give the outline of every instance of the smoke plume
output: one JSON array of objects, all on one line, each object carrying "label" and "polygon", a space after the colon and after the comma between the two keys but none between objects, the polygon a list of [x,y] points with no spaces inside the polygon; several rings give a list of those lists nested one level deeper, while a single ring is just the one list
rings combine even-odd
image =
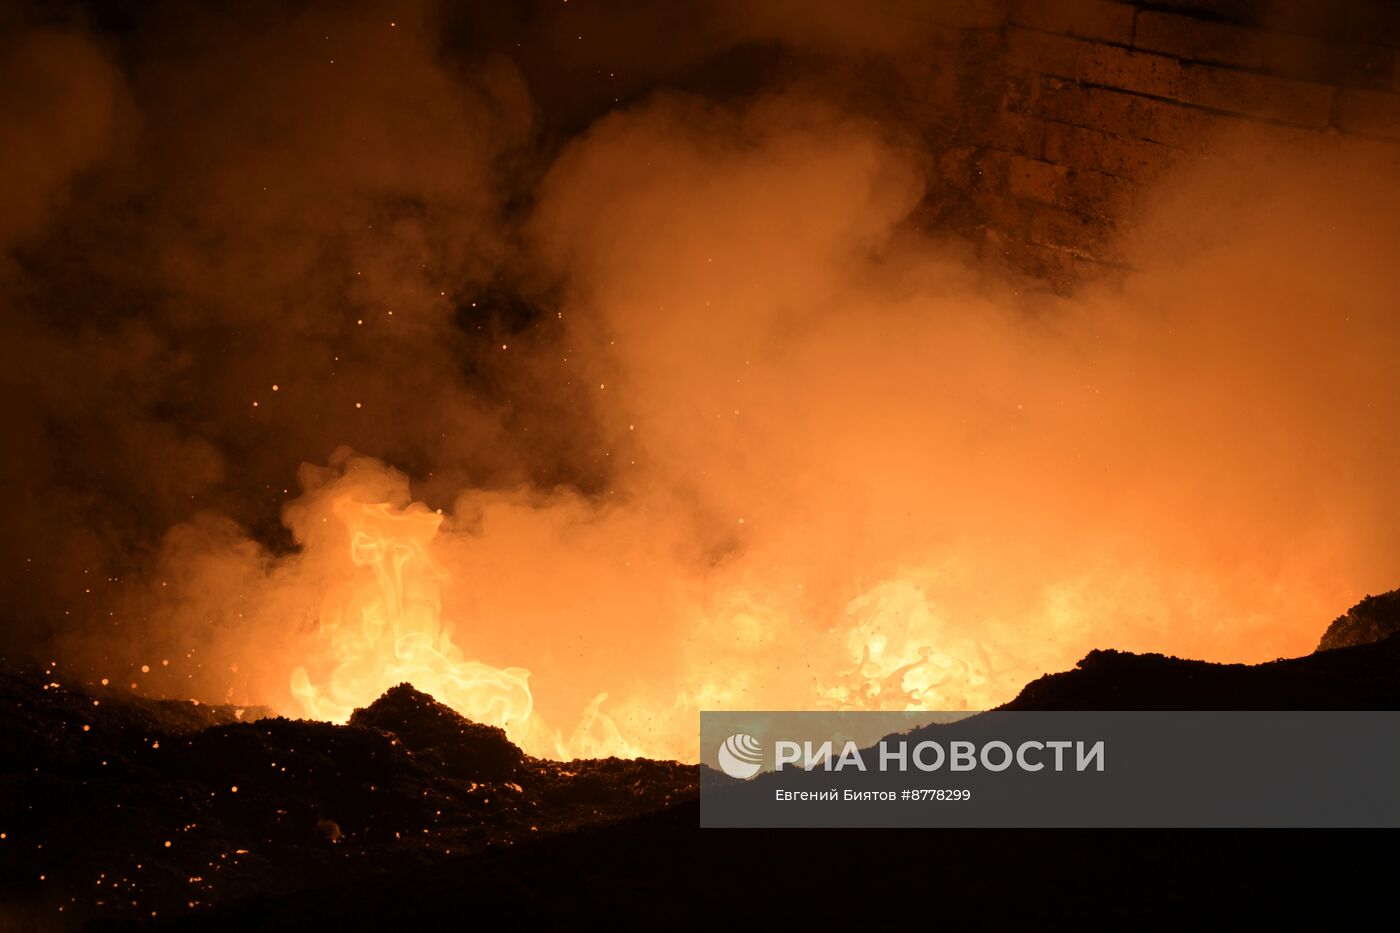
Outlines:
[{"label": "smoke plume", "polygon": [[[6,396],[5,648],[144,692],[334,715],[363,698],[334,675],[348,647],[328,629],[348,626],[368,645],[382,635],[360,617],[366,600],[384,600],[394,621],[429,612],[434,650],[527,682],[531,717],[515,734],[534,753],[690,755],[699,708],[974,708],[1006,701],[1022,684],[1099,646],[1249,662],[1308,651],[1338,608],[1395,584],[1397,321],[1400,185],[1345,144],[1293,153],[1232,136],[1160,184],[1128,229],[1131,272],[1060,298],[978,262],[957,238],[912,222],[936,189],[925,140],[853,104],[851,77],[909,35],[835,3],[806,18],[779,6],[678,5],[678,54],[664,61],[604,36],[550,72],[538,54],[579,23],[558,12],[500,21],[395,4],[338,11],[267,4],[229,8],[167,33],[154,15],[116,40],[80,21],[24,23],[0,55],[4,136],[0,279]],[[737,89],[706,75],[704,62],[772,46],[799,56],[801,65]],[[616,49],[626,90],[571,94],[567,78]],[[351,546],[366,515],[396,557],[380,565]],[[517,694],[514,681],[482,696],[484,719]],[[377,667],[352,683],[379,689]]]}]

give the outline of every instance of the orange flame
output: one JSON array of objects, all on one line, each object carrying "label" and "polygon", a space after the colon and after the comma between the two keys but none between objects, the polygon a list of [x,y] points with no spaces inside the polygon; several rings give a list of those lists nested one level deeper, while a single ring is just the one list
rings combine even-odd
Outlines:
[{"label": "orange flame", "polygon": [[[359,570],[325,596],[317,635],[319,664],[298,667],[292,672],[290,688],[307,716],[343,723],[356,706],[365,706],[395,684],[408,681],[474,721],[498,726],[527,751],[568,758],[576,750],[627,754],[629,748],[599,709],[607,694],[599,694],[585,711],[579,726],[568,741],[548,730],[535,714],[528,670],[518,667],[498,667],[467,657],[454,639],[454,624],[442,618],[441,593],[450,582],[450,572],[432,555],[432,545],[442,523],[442,516],[417,503],[400,510],[387,503],[363,503],[345,495],[334,500],[329,511],[347,527],[350,563]],[[601,743],[592,736],[600,725],[606,735]]]}]

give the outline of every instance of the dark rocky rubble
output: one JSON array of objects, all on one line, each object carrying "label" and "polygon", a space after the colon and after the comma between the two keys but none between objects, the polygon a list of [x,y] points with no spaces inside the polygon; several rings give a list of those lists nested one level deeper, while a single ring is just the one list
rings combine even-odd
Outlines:
[{"label": "dark rocky rubble", "polygon": [[[265,711],[146,700],[105,688],[66,683],[52,671],[9,667],[0,684],[0,929],[392,929],[555,921],[702,922],[695,905],[729,900],[749,918],[794,916],[786,906],[817,903],[833,914],[863,891],[933,891],[941,919],[985,920],[981,909],[994,904],[1002,920],[1083,925],[1137,923],[1147,902],[1157,914],[1221,912],[1245,904],[1256,922],[1270,906],[1248,891],[1287,890],[1290,920],[1310,909],[1337,910],[1327,891],[1387,886],[1388,861],[1361,857],[1368,848],[1351,833],[941,831],[937,832],[703,832],[698,829],[696,766],[643,760],[545,761],[527,757],[497,729],[475,724],[406,684],[394,688],[343,725],[265,717]],[[1093,651],[1072,669],[1028,684],[1007,709],[1400,709],[1400,633],[1376,640],[1259,665],[1229,665],[1113,651]],[[1202,877],[1228,878],[1230,884],[1200,888]],[[1367,602],[1344,617],[1367,617]]]},{"label": "dark rocky rubble", "polygon": [[525,757],[498,729],[477,725],[405,684],[394,688],[343,726],[281,718],[246,720],[253,711],[176,702],[150,703],[109,689],[73,686],[39,670],[8,670],[0,680],[0,877],[0,929],[67,927],[165,918],[256,895],[277,895],[322,885],[362,883],[391,865],[401,870],[427,866],[665,807],[695,794],[697,768],[668,761],[602,759],[562,763]]},{"label": "dark rocky rubble", "polygon": [[1377,596],[1368,596],[1330,624],[1321,639],[1318,647],[1319,651],[1374,642],[1400,631],[1400,589]]}]

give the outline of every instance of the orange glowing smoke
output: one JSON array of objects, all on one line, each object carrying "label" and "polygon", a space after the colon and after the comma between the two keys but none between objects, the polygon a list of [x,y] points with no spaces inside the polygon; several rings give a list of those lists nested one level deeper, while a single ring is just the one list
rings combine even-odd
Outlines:
[{"label": "orange glowing smoke", "polygon": [[[1364,594],[1394,587],[1400,550],[1396,353],[1400,200],[1390,177],[1363,162],[1270,152],[1243,143],[1169,184],[1139,225],[1135,272],[1063,300],[1023,293],[1024,283],[985,272],[908,222],[925,192],[916,157],[872,124],[795,94],[732,109],[669,96],[606,117],[564,151],[541,186],[527,248],[542,280],[560,284],[552,329],[510,339],[509,366],[525,367],[561,423],[502,421],[494,435],[445,414],[434,393],[404,388],[363,413],[422,421],[426,434],[525,450],[577,447],[570,460],[596,470],[579,484],[474,483],[470,471],[411,478],[380,461],[340,451],[327,467],[302,467],[302,493],[283,512],[298,548],[274,555],[229,520],[203,518],[172,529],[156,572],[172,585],[122,615],[144,620],[139,640],[119,631],[104,656],[156,651],[208,666],[151,675],[142,687],[272,706],[289,713],[339,719],[404,679],[543,755],[695,756],[696,714],[705,708],[981,708],[1007,700],[1027,682],[1101,647],[1250,662],[1310,651],[1328,619]],[[413,363],[432,347],[391,345]],[[410,296],[393,321],[413,320]]]},{"label": "orange glowing smoke", "polygon": [[[1175,182],[1185,204],[1220,203],[1220,187],[1253,199],[1248,211],[1207,217],[1169,205],[1157,212],[1145,268],[1122,286],[1027,310],[1002,284],[974,278],[932,243],[904,236],[898,222],[918,202],[920,186],[901,155],[861,124],[817,110],[766,103],[740,118],[669,104],[606,121],[555,168],[538,221],[546,254],[575,284],[564,309],[579,350],[559,373],[595,388],[611,486],[594,498],[568,490],[464,491],[444,519],[408,503],[407,480],[395,480],[399,504],[331,507],[358,582],[319,615],[330,666],[295,690],[307,712],[340,716],[400,678],[440,696],[470,716],[506,726],[528,749],[544,754],[644,753],[693,756],[695,714],[700,708],[978,709],[1005,701],[1035,676],[1067,666],[1093,647],[1154,650],[1224,661],[1257,661],[1310,650],[1328,616],[1395,573],[1385,550],[1362,550],[1360,539],[1381,540],[1367,524],[1397,501],[1384,465],[1395,461],[1396,441],[1374,435],[1368,407],[1387,406],[1385,349],[1395,338],[1394,271],[1340,279],[1329,268],[1386,263],[1379,241],[1354,232],[1365,196],[1298,170],[1244,186],[1234,166]],[[1299,212],[1333,212],[1343,233],[1299,237]],[[365,482],[386,468],[372,460],[332,470],[332,484]],[[581,730],[552,733],[536,720],[569,723],[586,710]],[[1266,165],[1248,161],[1239,170],[1267,179]],[[1181,231],[1206,228],[1198,245]]]},{"label": "orange glowing smoke", "polygon": [[453,626],[441,619],[440,590],[450,576],[428,551],[442,518],[422,507],[397,510],[386,504],[358,503],[346,497],[333,502],[332,513],[346,525],[351,564],[368,571],[361,580],[351,576],[323,605],[320,630],[330,671],[314,684],[304,666],[292,672],[292,690],[311,717],[344,722],[355,706],[401,682],[410,681],[474,720],[516,730],[529,720],[533,708],[525,669],[503,669],[464,659],[453,639]]},{"label": "orange glowing smoke", "polygon": [[[301,649],[306,663],[291,672],[290,689],[305,716],[340,722],[396,684],[409,682],[477,722],[503,727],[514,742],[536,755],[564,757],[637,754],[599,710],[607,694],[598,694],[581,714],[577,727],[568,738],[548,728],[534,709],[527,670],[517,667],[498,667],[467,657],[462,649],[471,637],[442,614],[442,592],[451,584],[451,575],[434,554],[434,544],[444,517],[415,502],[403,509],[387,502],[361,501],[355,484],[357,468],[378,466],[359,460],[349,465],[348,483],[332,481],[316,505],[316,521],[327,527],[315,540],[330,538],[332,565],[339,550],[345,559],[321,597],[313,640]],[[323,480],[331,473],[310,471],[309,484]],[[344,548],[336,548],[334,538],[343,536]]]}]

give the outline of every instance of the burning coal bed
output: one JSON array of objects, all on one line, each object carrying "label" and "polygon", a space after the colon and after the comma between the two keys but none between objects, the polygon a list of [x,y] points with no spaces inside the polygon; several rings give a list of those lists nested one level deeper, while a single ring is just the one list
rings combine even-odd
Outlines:
[{"label": "burning coal bed", "polygon": [[[0,658],[0,930],[419,928],[465,917],[515,923],[620,907],[666,906],[763,875],[768,882],[804,891],[819,877],[921,883],[929,866],[928,835],[903,832],[862,848],[856,864],[793,844],[793,833],[747,834],[736,850],[732,834],[697,831],[699,782],[728,779],[702,766],[644,759],[547,760],[526,755],[498,728],[477,724],[408,684],[397,685],[340,724],[269,716],[266,710],[146,698],[112,687],[69,682],[57,667],[18,669]],[[1094,650],[1068,672],[1046,675],[1025,686],[1006,709],[1394,709],[1400,706],[1400,590],[1363,600],[1330,624],[1313,654],[1251,666]],[[1024,874],[1054,893],[1091,882],[1112,890],[1153,877],[1180,893],[1173,874],[1210,857],[1225,871],[1246,863],[1260,880],[1300,869],[1292,850],[1262,836],[1215,836],[1203,850],[1196,836],[1124,838],[1105,876],[1083,873],[1073,857],[1048,866],[1024,838],[987,832],[959,837],[958,859],[938,863],[990,895],[1015,852],[1037,868]],[[1326,860],[1331,869],[1355,883],[1358,860]],[[1099,846],[1088,837],[1062,837],[1057,844]],[[1365,860],[1384,873],[1385,860]]]},{"label": "burning coal bed", "polygon": [[478,725],[405,683],[390,690],[343,725],[270,717],[265,710],[143,699],[116,689],[74,687],[51,668],[11,674],[0,680],[0,769],[4,845],[0,846],[0,902],[29,905],[0,918],[27,928],[67,928],[90,924],[144,925],[256,895],[274,896],[311,887],[369,882],[389,867],[431,866],[502,851],[544,837],[651,811],[696,796],[698,766],[647,760],[600,759],[559,762],[528,757],[495,727]]}]

